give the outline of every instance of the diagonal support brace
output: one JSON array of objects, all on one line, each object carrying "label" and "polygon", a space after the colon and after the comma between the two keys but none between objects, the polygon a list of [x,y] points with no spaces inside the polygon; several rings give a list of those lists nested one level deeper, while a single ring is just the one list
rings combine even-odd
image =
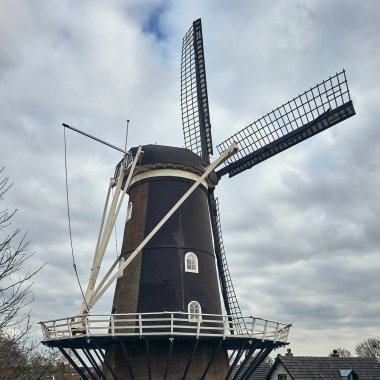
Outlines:
[{"label": "diagonal support brace", "polygon": [[109,193],[108,192],[104,211],[103,213],[101,226],[93,263],[93,267],[91,269],[91,274],[85,297],[80,311],[80,315],[89,312],[91,300],[93,296],[97,278],[99,273],[101,264],[114,226],[131,180],[138,160],[142,152],[142,148],[140,145],[130,168],[128,176],[122,192],[121,189],[124,178],[124,171],[121,171],[117,184],[116,190],[111,204],[106,223],[103,228],[104,219],[109,197]]},{"label": "diagonal support brace", "polygon": [[144,239],[129,257],[119,268],[117,271],[102,287],[98,286],[95,290],[92,298],[89,304],[89,309],[93,307],[94,305],[105,292],[119,276],[130,263],[140,252],[166,222],[195,190],[204,179],[214,170],[231,156],[236,153],[238,149],[236,144],[234,142],[229,148],[224,151],[213,163],[209,165],[204,173],[194,183],[172,208],[162,219],[156,226]]}]

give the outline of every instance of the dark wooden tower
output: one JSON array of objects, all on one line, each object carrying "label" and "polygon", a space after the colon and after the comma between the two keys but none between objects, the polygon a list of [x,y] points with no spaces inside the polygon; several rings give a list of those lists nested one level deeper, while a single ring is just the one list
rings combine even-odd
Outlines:
[{"label": "dark wooden tower", "polygon": [[[229,272],[222,238],[218,202],[213,192],[223,176],[232,177],[354,115],[355,111],[349,93],[345,71],[337,73],[267,114],[218,145],[219,157],[211,161],[213,151],[207,89],[201,21],[197,19],[184,37],[181,64],[181,104],[185,149],[159,145],[145,145],[126,151],[111,180],[103,215],[90,278],[80,313],[76,316],[41,323],[45,345],[59,348],[83,379],[135,380],[140,379],[221,379],[248,380],[262,362],[274,348],[287,344],[290,325],[242,315]],[[97,279],[102,260],[125,194],[130,195],[121,254],[98,284]],[[90,309],[115,281],[116,285],[111,314],[97,315],[90,314]],[[109,200],[112,186],[116,191],[109,206]]]},{"label": "dark wooden tower", "polygon": [[[221,305],[208,208],[208,184],[205,180],[162,227],[125,271],[123,276],[117,280],[112,313],[138,313],[172,311],[188,312],[190,302],[195,301],[200,304],[202,313],[211,314],[222,314]],[[204,173],[204,166],[200,157],[186,149],[154,145],[143,146],[144,152],[136,174],[132,179],[128,192],[130,217],[126,222],[121,256],[125,259],[132,253],[145,237],[162,219],[194,182],[194,178]]]},{"label": "dark wooden tower", "polygon": [[[217,273],[208,208],[208,188],[215,185],[208,177],[191,195],[164,225],[126,269],[122,277],[117,280],[112,312],[116,314],[133,313],[146,313],[172,311],[190,313],[222,315]],[[204,173],[205,165],[201,157],[187,149],[155,145],[142,146],[144,153],[128,190],[129,198],[128,213],[121,255],[126,260],[141,242],[192,185],[195,179]],[[154,378],[163,378],[165,366],[162,353],[167,353],[170,347],[170,340],[157,342],[150,341],[150,366]],[[147,376],[147,358],[144,341],[129,344],[129,359],[134,370],[134,376],[141,379]],[[184,372],[189,357],[193,348],[192,344],[176,342],[174,353],[176,357],[167,376],[174,379]],[[188,378],[200,379],[215,348],[215,344],[202,344],[197,350],[196,365],[192,365],[189,370]],[[219,379],[228,367],[228,359],[226,351],[220,350],[218,356],[209,372],[208,379]],[[119,349],[116,345],[108,351],[109,360],[117,373],[126,371],[125,358],[118,354]],[[193,321],[184,323],[196,323],[198,316],[194,315]],[[137,151],[133,148],[132,155]]]}]

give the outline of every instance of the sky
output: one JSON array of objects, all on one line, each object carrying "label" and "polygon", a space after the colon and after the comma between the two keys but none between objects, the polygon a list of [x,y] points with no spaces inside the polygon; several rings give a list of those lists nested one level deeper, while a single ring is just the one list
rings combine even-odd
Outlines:
[{"label": "sky", "polygon": [[[28,232],[31,252],[35,252],[23,271],[47,265],[34,277],[32,315],[34,321],[50,320],[77,314],[81,305],[81,296],[72,266],[66,204],[63,132],[62,122],[67,123],[120,147],[125,145],[126,119],[130,120],[128,146],[153,143],[183,147],[180,105],[180,57],[182,38],[196,18],[202,18],[211,124],[215,145],[278,106],[344,68],[357,115],[334,127],[232,178],[223,177],[216,190],[220,203],[222,228],[230,271],[243,314],[291,323],[290,346],[295,355],[328,355],[334,348],[343,347],[354,353],[355,345],[370,337],[379,338],[380,206],[380,152],[379,139],[380,97],[378,75],[380,68],[380,2],[368,0],[360,2],[348,0],[216,1],[131,0],[127,1],[14,1],[0,2],[0,165],[14,184],[0,207],[18,210],[11,225]],[[121,153],[67,130],[67,161],[74,253],[81,283],[85,285],[88,279],[107,187]],[[105,268],[113,261],[121,244],[123,217],[118,222],[105,259]],[[110,313],[113,292],[109,290],[93,311]]]}]

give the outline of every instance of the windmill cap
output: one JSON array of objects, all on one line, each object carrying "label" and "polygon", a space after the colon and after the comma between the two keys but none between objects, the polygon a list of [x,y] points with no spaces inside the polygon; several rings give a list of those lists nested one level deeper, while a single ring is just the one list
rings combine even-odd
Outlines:
[{"label": "windmill cap", "polygon": [[[187,167],[191,171],[197,171],[200,175],[204,173],[207,166],[207,163],[199,156],[190,150],[185,148],[181,148],[161,145],[150,144],[142,146],[142,149],[144,153],[141,157],[139,162],[139,166],[153,166],[162,167],[163,165],[178,166],[186,170]],[[131,152],[133,156],[136,154],[138,147],[131,148]]]}]

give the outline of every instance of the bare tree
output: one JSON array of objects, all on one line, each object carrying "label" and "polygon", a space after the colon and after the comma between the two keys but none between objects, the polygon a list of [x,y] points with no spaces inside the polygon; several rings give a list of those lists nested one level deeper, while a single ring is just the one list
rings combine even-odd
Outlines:
[{"label": "bare tree", "polygon": [[[28,252],[28,246],[27,233],[22,233],[20,228],[13,228],[11,222],[17,210],[11,211],[5,208],[0,210],[0,376],[2,380],[28,380],[43,379],[57,361],[57,354],[49,352],[41,347],[40,343],[36,343],[30,338],[31,326],[30,314],[33,297],[31,289],[33,277],[41,270],[43,266],[28,272],[23,271],[26,262],[32,258],[33,253]],[[8,178],[3,175],[4,167],[0,171],[0,202],[4,201],[4,196],[12,186]]]},{"label": "bare tree", "polygon": [[[0,211],[0,332],[4,333],[11,334],[14,339],[21,338],[30,330],[30,310],[28,306],[33,300],[33,295],[31,291],[31,278],[43,267],[40,267],[34,271],[21,274],[24,264],[34,255],[27,250],[29,243],[27,239],[27,233],[22,234],[20,228],[11,229],[11,220],[14,216],[17,210],[11,211],[4,209]],[[4,196],[11,186],[8,177],[3,177],[0,181],[0,202],[4,200]],[[4,167],[0,172],[2,175]]]},{"label": "bare tree", "polygon": [[363,357],[374,358],[380,361],[380,339],[373,338],[369,338],[369,339],[363,341],[356,346],[355,350],[358,357]]},{"label": "bare tree", "polygon": [[63,373],[59,363],[64,363],[64,366],[67,366],[66,361],[57,351],[49,351],[38,344],[31,342],[27,339],[16,339],[9,335],[0,335],[0,376],[1,380],[27,380],[52,379],[52,374],[57,375]]}]

